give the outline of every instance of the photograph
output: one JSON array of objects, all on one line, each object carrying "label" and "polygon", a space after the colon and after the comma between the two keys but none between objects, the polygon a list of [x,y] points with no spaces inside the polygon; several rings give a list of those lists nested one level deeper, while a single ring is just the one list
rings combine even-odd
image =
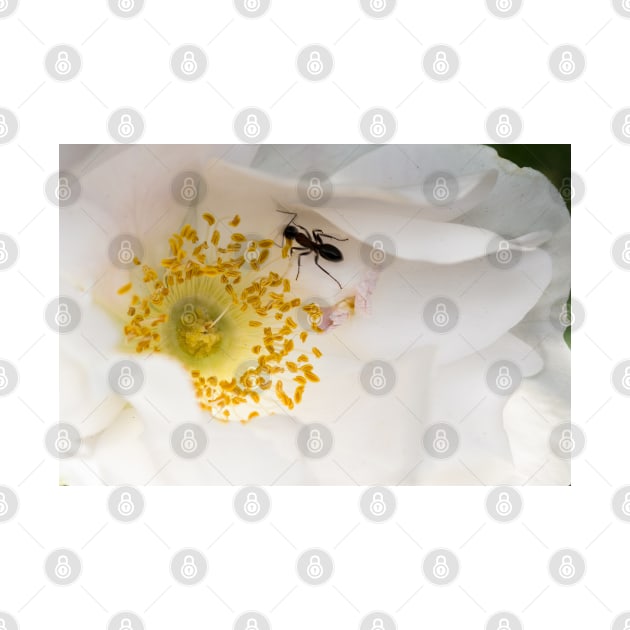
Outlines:
[{"label": "photograph", "polygon": [[569,485],[572,444],[570,417],[570,325],[575,317],[570,300],[570,145],[258,145],[61,145],[57,195],[60,208],[60,296],[49,312],[60,333],[60,424],[50,435],[60,453],[60,485],[485,485]]}]

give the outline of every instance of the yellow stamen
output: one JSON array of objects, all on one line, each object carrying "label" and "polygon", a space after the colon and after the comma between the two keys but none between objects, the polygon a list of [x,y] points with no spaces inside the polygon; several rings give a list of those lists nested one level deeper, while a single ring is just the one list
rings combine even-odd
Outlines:
[{"label": "yellow stamen", "polygon": [[[197,232],[189,223],[168,238],[169,256],[163,258],[157,268],[142,264],[141,284],[131,296],[124,331],[130,351],[141,353],[165,353],[175,357],[189,370],[193,385],[193,393],[201,407],[223,422],[238,419],[246,423],[261,413],[250,408],[261,403],[261,392],[267,391],[289,410],[301,402],[307,383],[320,380],[313,370],[310,355],[319,358],[322,354],[316,347],[309,351],[303,346],[308,336],[305,330],[296,336],[297,323],[287,312],[301,304],[300,298],[290,298],[291,282],[276,272],[259,273],[260,265],[270,256],[271,240],[250,241],[247,248],[259,251],[257,264],[246,260],[242,245],[247,239],[243,233],[231,234],[229,243],[220,248],[221,234],[215,227],[209,241],[215,248],[210,250],[208,241],[200,241]],[[317,305],[310,304],[302,308],[310,315],[322,313]],[[202,217],[210,227],[217,223],[214,217],[206,212]],[[121,295],[130,291],[134,286],[130,283],[117,290]],[[240,223],[237,214],[229,223],[234,228]],[[249,405],[249,409],[239,414],[239,405]],[[248,364],[252,365],[244,371],[240,366]]]}]

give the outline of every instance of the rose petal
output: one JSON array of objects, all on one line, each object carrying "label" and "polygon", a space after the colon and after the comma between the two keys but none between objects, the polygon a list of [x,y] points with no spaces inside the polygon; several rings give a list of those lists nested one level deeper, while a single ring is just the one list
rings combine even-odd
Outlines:
[{"label": "rose petal", "polygon": [[450,364],[437,367],[434,373],[431,388],[431,406],[423,423],[425,431],[432,424],[443,422],[450,424],[458,433],[459,445],[455,455],[446,459],[436,459],[422,451],[423,462],[417,469],[410,483],[429,484],[477,484],[482,483],[495,485],[523,483],[528,478],[514,464],[510,442],[503,421],[503,409],[510,397],[497,396],[486,386],[486,375],[488,367],[497,360],[507,360],[517,365],[524,379],[512,398],[518,397],[542,366],[541,358],[526,344],[512,335],[506,335],[483,351],[483,358],[478,355],[472,355]]},{"label": "rose petal", "polygon": [[[498,269],[484,259],[450,266],[438,266],[397,262],[383,272],[374,292],[373,315],[356,318],[335,332],[339,339],[360,357],[375,356],[391,359],[413,346],[438,346],[437,361],[443,364],[482,350],[502,336],[521,320],[541,296],[550,279],[551,259],[545,252],[537,250],[532,252],[524,252],[516,265],[509,269]],[[436,332],[428,327],[431,320],[425,319],[425,309],[430,309],[430,302],[437,298],[447,298],[454,302],[458,310],[458,322],[452,330],[446,333]]]}]

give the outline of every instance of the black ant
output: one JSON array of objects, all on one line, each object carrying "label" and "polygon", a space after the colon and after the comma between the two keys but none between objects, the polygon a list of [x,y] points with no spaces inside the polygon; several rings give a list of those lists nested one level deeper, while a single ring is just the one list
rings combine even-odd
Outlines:
[{"label": "black ant", "polygon": [[339,248],[331,244],[322,242],[322,237],[330,238],[339,241],[347,241],[347,238],[341,239],[325,233],[320,229],[315,229],[311,232],[306,228],[300,225],[294,223],[297,213],[280,210],[276,210],[282,213],[292,215],[292,219],[285,227],[283,231],[283,237],[288,240],[295,241],[300,247],[290,247],[290,254],[292,255],[294,251],[301,252],[298,256],[298,268],[296,279],[297,280],[299,276],[302,256],[313,253],[315,257],[315,264],[338,284],[340,290],[342,287],[338,280],[319,264],[319,256],[331,262],[339,262],[343,260],[343,255]]}]

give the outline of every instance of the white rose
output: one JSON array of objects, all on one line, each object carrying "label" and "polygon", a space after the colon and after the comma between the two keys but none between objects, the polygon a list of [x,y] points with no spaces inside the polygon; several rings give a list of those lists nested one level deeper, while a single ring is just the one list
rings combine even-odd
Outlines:
[{"label": "white rose", "polygon": [[[62,420],[77,427],[83,439],[78,457],[63,462],[62,479],[66,483],[259,484],[284,483],[359,484],[484,483],[568,483],[567,461],[550,456],[549,437],[552,427],[568,419],[568,352],[550,318],[551,307],[568,295],[568,214],[560,197],[543,175],[499,159],[493,149],[478,146],[274,147],[129,146],[100,148],[72,168],[81,181],[81,202],[61,210],[61,293],[77,300],[82,311],[81,328],[61,338]],[[139,327],[151,325],[162,311],[166,321],[154,324],[161,336],[140,353],[130,352],[130,311],[131,295],[144,296],[164,275],[163,259],[172,257],[168,239],[187,224],[199,234],[194,244],[185,227],[181,245],[188,253],[207,240],[205,274],[209,274],[219,255],[225,259],[245,252],[218,254],[210,241],[218,226],[222,243],[264,243],[269,256],[257,270],[246,265],[233,270],[239,292],[272,272],[289,280],[290,289],[257,327],[248,325],[256,313],[237,316],[244,297],[225,302],[226,284],[213,277],[202,285],[184,281],[175,301],[175,288]],[[271,387],[235,398],[227,385],[199,385],[199,379],[215,373],[238,380],[242,364],[258,359],[251,349],[272,320],[277,345],[292,339],[296,347],[272,362]],[[291,218],[277,209],[297,212],[296,224],[329,234],[320,241],[337,247],[344,261],[327,260],[325,250],[316,267],[312,250],[284,257],[278,245]],[[153,280],[136,264],[131,271],[112,265],[110,243],[124,233],[138,236],[144,248],[142,263],[158,273]],[[172,433],[183,421],[201,427],[208,445],[199,458],[181,458],[171,444]],[[139,391],[122,395],[109,385],[110,367],[128,358],[140,364],[145,379]],[[186,170],[202,174],[205,196],[192,208],[178,202],[172,178]],[[313,423],[323,425],[324,443],[329,431],[335,441],[326,457],[312,457],[297,445],[300,430]],[[298,335],[309,322],[302,307],[315,299],[325,304],[320,334],[311,330],[304,345]],[[510,378],[521,386],[503,391],[491,385],[492,369],[504,364],[512,366]],[[295,176],[315,172],[326,194],[308,198]],[[372,374],[388,381],[385,393],[371,386],[366,366],[378,359],[387,369]],[[448,457],[433,449],[432,441],[443,422],[447,425]],[[195,329],[174,321],[193,312]],[[197,305],[197,298],[222,308],[211,313]],[[301,305],[282,312],[280,304],[299,298]],[[281,332],[289,315],[298,327]],[[217,347],[232,349],[230,356],[218,356]],[[299,279],[295,280],[298,254],[302,253]],[[235,214],[241,215],[238,226],[228,225]],[[221,392],[227,406],[215,402]],[[187,311],[189,298],[198,306]]]}]

